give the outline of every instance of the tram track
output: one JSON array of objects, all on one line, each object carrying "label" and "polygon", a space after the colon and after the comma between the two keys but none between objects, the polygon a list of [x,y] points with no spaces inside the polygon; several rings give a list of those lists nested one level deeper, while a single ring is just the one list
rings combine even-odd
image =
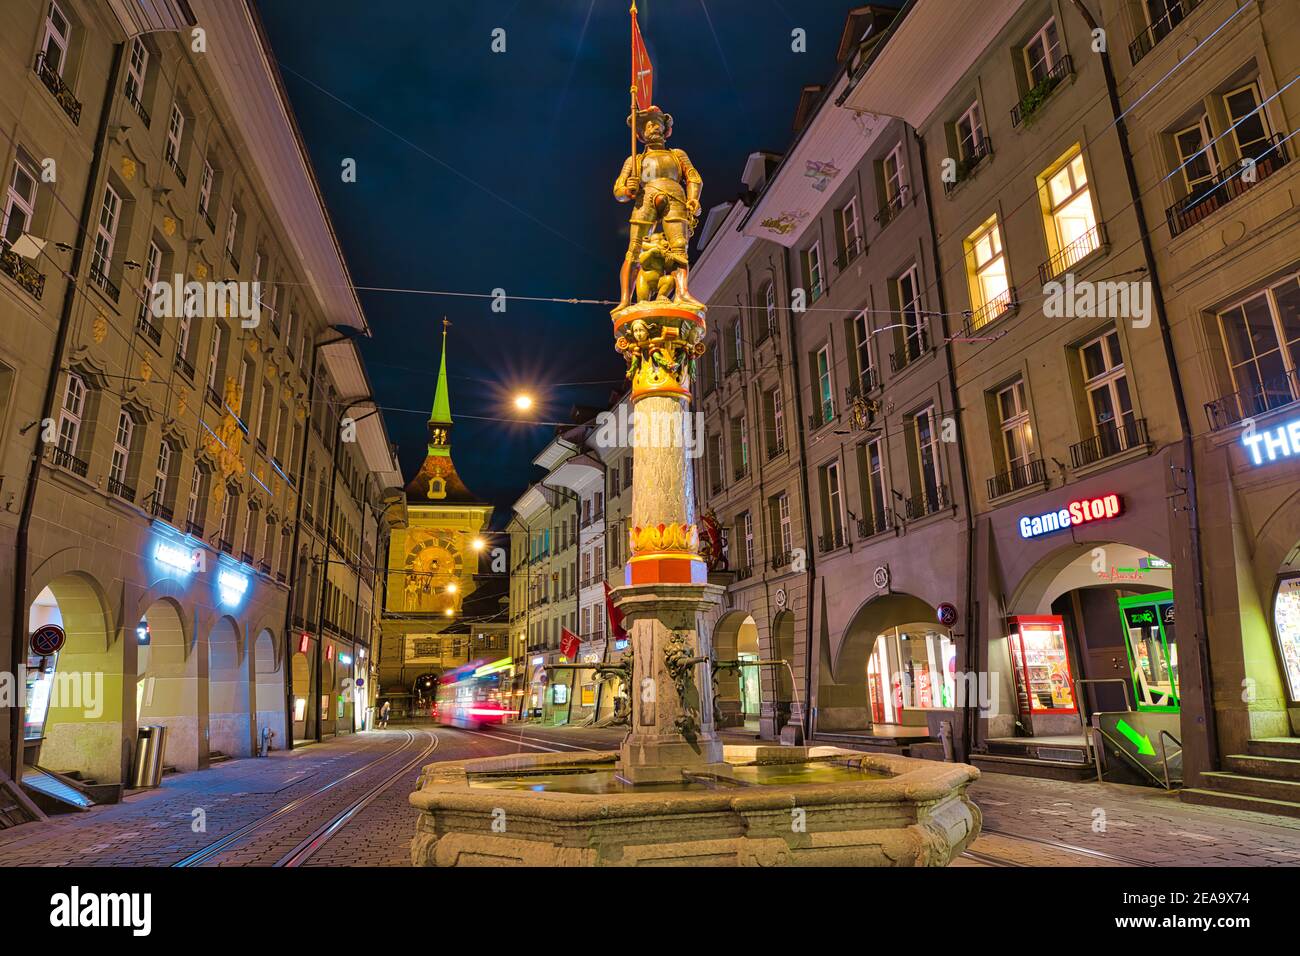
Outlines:
[{"label": "tram track", "polygon": [[427,731],[402,730],[407,739],[399,747],[371,760],[317,789],[294,799],[273,811],[254,820],[173,864],[174,867],[197,867],[211,864],[214,859],[247,845],[252,837],[264,834],[277,824],[285,821],[301,810],[309,807],[326,793],[388,761],[407,753],[413,745],[418,746],[420,735],[427,735],[430,741],[418,755],[404,762],[399,769],[386,775],[381,783],[350,802],[343,811],[332,816],[330,820],[273,865],[301,865],[354,816],[399,778],[436,749],[439,741],[437,734]]},{"label": "tram track", "polygon": [[[1050,839],[1017,834],[985,827],[980,834],[1048,847],[1059,851],[1106,862],[1123,867],[1153,867],[1158,865],[1149,862]],[[985,850],[976,850],[968,849],[961,856],[992,866],[1034,866],[1029,864],[996,855]]]}]

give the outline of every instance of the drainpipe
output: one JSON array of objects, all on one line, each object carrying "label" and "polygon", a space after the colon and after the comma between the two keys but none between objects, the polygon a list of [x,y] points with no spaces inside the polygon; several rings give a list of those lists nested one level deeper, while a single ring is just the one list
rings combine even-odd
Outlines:
[{"label": "drainpipe", "polygon": [[[946,316],[947,309],[939,244],[937,238],[929,178],[922,173],[922,189],[925,201],[931,249],[937,281],[936,286],[940,327],[945,340],[946,379],[953,416],[956,420],[957,454],[962,485],[967,549],[964,617],[966,630],[966,667],[976,672],[979,653],[979,631],[975,613],[975,554],[974,523],[967,458],[964,447],[964,431],[961,425],[962,407],[955,377],[954,346],[948,335]],[[956,760],[964,761],[975,744],[978,730],[978,708],[972,708],[969,701],[963,700],[962,724],[965,731],[956,743]],[[919,132],[912,130],[919,151],[921,170],[928,169],[926,144]]]},{"label": "drainpipe", "polygon": [[[11,667],[15,673],[26,661],[28,622],[28,554],[30,530],[43,457],[41,422],[53,417],[58,383],[71,324],[72,309],[85,248],[90,242],[75,241],[67,276],[66,292],[60,314],[54,351],[51,358],[41,416],[37,421],[36,441],[31,455],[15,542],[14,587],[11,645]],[[114,48],[109,84],[106,90],[80,217],[81,227],[90,224],[106,153],[108,128],[113,102],[123,78],[125,44],[117,44]],[[24,708],[16,705],[10,708],[10,776],[16,781],[22,777]]]},{"label": "drainpipe", "polygon": [[[805,529],[807,597],[807,633],[803,727],[805,743],[810,741],[815,730],[813,717],[812,684],[813,668],[821,663],[816,658],[814,617],[815,583],[815,553],[810,496],[808,487],[806,467],[807,457],[800,373],[800,358],[798,354],[794,312],[786,303],[789,349],[793,383],[796,431],[798,438],[798,465],[799,487]],[[787,294],[790,288],[790,250],[782,249],[780,256]]]},{"label": "drainpipe", "polygon": [[[1217,737],[1217,717],[1214,709],[1210,651],[1208,643],[1208,623],[1204,603],[1204,579],[1192,429],[1154,253],[1145,225],[1146,218],[1118,89],[1108,50],[1104,50],[1100,55],[1118,139],[1146,265],[1151,278],[1155,310],[1178,414],[1185,468],[1189,531],[1193,568],[1193,596],[1196,628],[1195,643],[1201,670],[1201,705],[1204,712],[1205,732],[1210,770],[1219,768],[1219,743]],[[1098,23],[1082,0],[1071,0],[1091,32],[1099,30]]]}]

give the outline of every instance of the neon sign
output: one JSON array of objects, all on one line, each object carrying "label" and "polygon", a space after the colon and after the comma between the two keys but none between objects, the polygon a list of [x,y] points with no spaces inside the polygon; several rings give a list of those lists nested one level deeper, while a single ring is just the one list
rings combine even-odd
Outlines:
[{"label": "neon sign", "polygon": [[1061,509],[1036,516],[1022,516],[1017,524],[1022,538],[1029,539],[1075,526],[1114,517],[1122,512],[1122,504],[1118,495],[1110,494],[1102,497],[1072,501]]},{"label": "neon sign", "polygon": [[223,568],[218,571],[218,588],[220,600],[223,604],[232,605],[239,604],[247,590],[249,581],[248,576]]},{"label": "neon sign", "polygon": [[202,551],[182,547],[168,542],[160,542],[155,546],[154,557],[155,561],[167,567],[188,574],[200,568]]},{"label": "neon sign", "polygon": [[1253,465],[1258,466],[1265,464],[1265,455],[1270,463],[1278,460],[1279,455],[1284,458],[1300,457],[1300,418],[1266,431],[1249,430],[1241,437],[1241,442],[1248,449]]}]

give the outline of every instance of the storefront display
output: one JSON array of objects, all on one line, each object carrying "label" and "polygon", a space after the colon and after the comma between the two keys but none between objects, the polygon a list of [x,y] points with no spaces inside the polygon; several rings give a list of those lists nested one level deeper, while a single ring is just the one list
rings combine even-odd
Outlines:
[{"label": "storefront display", "polygon": [[879,723],[903,723],[903,710],[945,709],[955,706],[956,648],[947,630],[918,624],[893,628],[877,636],[875,647],[868,661],[867,680],[873,721]]},{"label": "storefront display", "polygon": [[1177,712],[1179,708],[1177,651],[1175,638],[1173,592],[1166,591],[1117,599],[1127,646],[1136,705],[1142,711]]},{"label": "storefront display", "polygon": [[1009,643],[1015,676],[1019,711],[1024,718],[1034,714],[1069,714],[1077,712],[1074,696],[1073,678],[1068,656],[1063,619],[1058,616],[1018,616],[1013,618]]},{"label": "storefront display", "polygon": [[1290,702],[1300,702],[1300,574],[1280,580],[1274,606],[1274,619],[1275,633],[1284,674],[1286,678]]},{"label": "storefront display", "polygon": [[[741,714],[743,719],[747,721],[757,721],[759,717],[760,699],[760,679],[759,668],[755,666],[742,666],[739,670],[739,685],[741,701]],[[737,655],[741,663],[758,661],[758,655],[751,653],[741,653]]]}]

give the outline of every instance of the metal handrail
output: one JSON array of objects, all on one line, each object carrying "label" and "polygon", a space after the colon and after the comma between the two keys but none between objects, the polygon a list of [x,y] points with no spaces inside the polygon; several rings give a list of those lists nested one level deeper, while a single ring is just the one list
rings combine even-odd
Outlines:
[{"label": "metal handrail", "polygon": [[[1086,747],[1094,752],[1094,762],[1096,763],[1099,782],[1101,778],[1101,772],[1099,754],[1100,750],[1094,746],[1088,727],[1084,720],[1083,709],[1079,703],[1087,703],[1086,696],[1080,693],[1080,686],[1086,684],[1119,683],[1123,686],[1125,701],[1128,706],[1125,712],[1133,710],[1132,702],[1129,696],[1129,689],[1128,682],[1121,678],[1088,679],[1082,678],[1074,680],[1074,690],[1076,706],[1076,711],[1084,737]],[[1098,710],[1093,715],[1107,712]]]},{"label": "metal handrail", "polygon": [[1166,729],[1161,729],[1159,733],[1159,739],[1161,751],[1161,755],[1165,784],[1165,789],[1169,790],[1173,789],[1170,779],[1168,761],[1168,753],[1165,746],[1165,738],[1167,737],[1177,745],[1179,754],[1182,752],[1182,748],[1181,741]]}]

